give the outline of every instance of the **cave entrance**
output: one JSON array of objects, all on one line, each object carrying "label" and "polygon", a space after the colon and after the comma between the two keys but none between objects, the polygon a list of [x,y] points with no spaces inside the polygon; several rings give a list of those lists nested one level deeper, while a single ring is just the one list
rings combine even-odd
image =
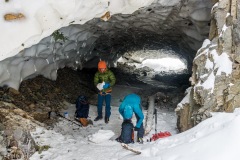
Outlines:
[{"label": "cave entrance", "polygon": [[[156,94],[156,106],[163,107],[173,111],[177,105],[183,98],[185,90],[190,86],[189,81],[191,74],[193,58],[202,41],[207,37],[209,31],[210,11],[213,4],[209,2],[198,8],[191,7],[191,13],[185,4],[175,7],[170,6],[166,7],[160,5],[153,9],[148,8],[137,11],[130,15],[125,15],[119,14],[113,15],[109,21],[104,22],[99,18],[95,18],[82,25],[78,24],[71,24],[56,31],[51,35],[43,39],[37,44],[29,48],[22,50],[16,57],[12,57],[3,62],[6,67],[11,61],[16,70],[12,69],[6,70],[12,74],[5,74],[7,80],[2,80],[1,85],[8,85],[17,88],[21,82],[38,75],[42,75],[49,79],[56,80],[56,88],[61,88],[61,98],[73,103],[79,94],[86,94],[91,98],[92,104],[96,104],[96,89],[92,82],[94,74],[97,70],[96,66],[100,59],[107,61],[109,68],[113,71],[117,78],[117,82],[116,87],[121,88],[122,93],[121,97],[116,96],[119,92],[113,93],[113,105],[119,106],[119,100],[129,92],[135,92],[141,96],[143,101],[143,105],[146,109],[148,105],[148,96]],[[44,96],[55,96],[47,94],[44,90]],[[69,72],[69,68],[74,69]],[[198,16],[201,12],[202,16]],[[25,87],[28,85],[20,85]],[[164,14],[170,12],[169,14]],[[132,88],[132,90],[127,89]]]},{"label": "cave entrance", "polygon": [[[182,39],[172,39],[172,37],[167,35],[160,35],[146,30],[132,29],[127,31],[123,30],[120,32],[115,32],[115,36],[104,34],[95,41],[94,47],[91,53],[93,57],[84,63],[83,70],[92,70],[87,72],[94,74],[97,70],[97,64],[100,59],[104,60],[108,63],[108,67],[114,72],[117,78],[117,85],[140,88],[139,93],[143,97],[143,102],[147,107],[147,97],[154,94],[159,93],[158,101],[161,101],[162,106],[174,109],[183,97],[185,89],[189,87],[189,78],[191,75],[191,67],[195,51],[180,41]],[[93,81],[93,77],[89,80]]]}]

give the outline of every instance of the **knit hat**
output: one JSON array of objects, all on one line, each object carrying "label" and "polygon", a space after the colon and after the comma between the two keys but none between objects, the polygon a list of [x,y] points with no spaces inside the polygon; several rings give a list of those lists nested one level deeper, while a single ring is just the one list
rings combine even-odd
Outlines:
[{"label": "knit hat", "polygon": [[107,67],[106,62],[104,61],[100,61],[98,64],[98,69],[106,69]]}]

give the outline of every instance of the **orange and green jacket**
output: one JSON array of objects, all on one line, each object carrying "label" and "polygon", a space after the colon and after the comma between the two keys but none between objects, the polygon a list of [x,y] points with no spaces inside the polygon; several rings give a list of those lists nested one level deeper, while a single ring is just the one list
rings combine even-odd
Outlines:
[{"label": "orange and green jacket", "polygon": [[94,84],[96,87],[98,83],[102,83],[104,81],[106,83],[110,83],[110,87],[102,90],[102,92],[106,92],[108,93],[112,91],[112,86],[115,84],[116,80],[115,76],[114,76],[113,72],[107,69],[104,73],[102,73],[98,71],[95,73],[94,80]]}]

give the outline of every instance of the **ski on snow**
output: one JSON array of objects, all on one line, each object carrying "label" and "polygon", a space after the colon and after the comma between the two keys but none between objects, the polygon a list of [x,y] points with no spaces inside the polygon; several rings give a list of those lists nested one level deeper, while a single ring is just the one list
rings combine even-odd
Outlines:
[{"label": "ski on snow", "polygon": [[121,143],[121,146],[125,149],[130,151],[136,154],[141,154],[141,151],[136,150],[138,149],[133,148],[128,145],[124,143]]}]

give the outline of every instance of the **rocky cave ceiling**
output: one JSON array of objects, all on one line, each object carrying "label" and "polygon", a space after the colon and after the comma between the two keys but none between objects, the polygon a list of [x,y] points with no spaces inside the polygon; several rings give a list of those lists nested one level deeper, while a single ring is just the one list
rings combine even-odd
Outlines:
[{"label": "rocky cave ceiling", "polygon": [[7,85],[17,89],[22,80],[41,74],[46,77],[55,80],[57,77],[57,70],[66,66],[76,69],[81,69],[85,67],[95,67],[100,58],[106,60],[110,66],[116,66],[116,62],[121,56],[125,56],[126,60],[139,61],[135,58],[129,58],[129,54],[137,51],[140,53],[155,49],[155,53],[143,58],[175,57],[181,59],[186,63],[188,70],[191,70],[191,62],[196,52],[201,46],[204,39],[208,38],[209,29],[211,16],[210,15],[214,2],[209,0],[183,0],[181,1],[172,1],[168,2],[162,1],[156,1],[147,7],[143,7],[131,14],[124,14],[108,15],[108,12],[101,18],[95,18],[83,24],[70,24],[77,22],[73,21],[66,27],[60,28],[57,33],[44,38],[37,44],[23,50],[15,56],[2,60],[0,64],[3,69],[0,74],[0,86]]}]

